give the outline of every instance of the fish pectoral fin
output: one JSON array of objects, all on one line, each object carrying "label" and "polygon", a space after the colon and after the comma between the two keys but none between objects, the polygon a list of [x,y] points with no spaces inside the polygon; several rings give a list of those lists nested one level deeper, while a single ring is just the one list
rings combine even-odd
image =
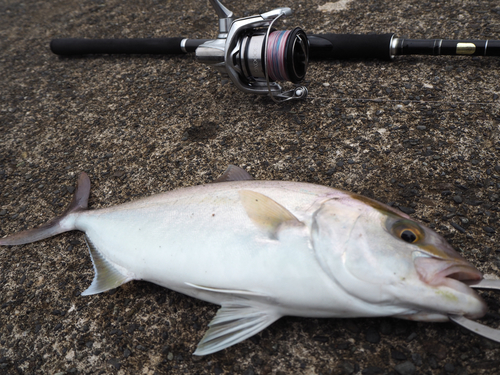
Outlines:
[{"label": "fish pectoral fin", "polygon": [[127,275],[125,270],[120,271],[117,266],[112,264],[111,262],[104,258],[89,238],[86,236],[86,241],[94,268],[95,273],[94,278],[91,284],[81,295],[84,296],[96,294],[116,288],[125,283],[134,279],[131,275]]},{"label": "fish pectoral fin", "polygon": [[233,165],[229,165],[225,172],[218,178],[212,182],[218,183],[221,182],[236,181],[249,180],[253,180],[253,177],[247,172],[243,169],[239,167]]},{"label": "fish pectoral fin", "polygon": [[197,346],[196,350],[193,354],[199,356],[207,355],[221,350],[238,343],[256,334],[267,327],[282,316],[265,306],[259,305],[253,306],[242,303],[237,303],[231,302],[221,306],[213,320],[209,324],[209,329]]},{"label": "fish pectoral fin", "polygon": [[273,238],[277,238],[277,233],[281,226],[304,226],[290,211],[272,199],[260,193],[248,190],[240,190],[239,195],[242,203],[250,219],[260,228],[269,232]]}]

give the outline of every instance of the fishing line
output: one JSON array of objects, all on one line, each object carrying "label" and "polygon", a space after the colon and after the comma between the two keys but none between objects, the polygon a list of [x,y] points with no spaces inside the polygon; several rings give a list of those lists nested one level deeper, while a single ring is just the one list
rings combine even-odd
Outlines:
[{"label": "fishing line", "polygon": [[267,65],[269,77],[274,81],[289,81],[289,79],[286,68],[286,59],[285,55],[288,38],[291,32],[287,30],[288,31],[275,31],[270,33],[269,36],[267,46]]},{"label": "fishing line", "polygon": [[363,102],[386,103],[401,103],[405,104],[409,103],[416,104],[432,104],[465,105],[487,105],[491,106],[500,104],[500,103],[496,102],[479,102],[445,101],[424,101],[420,100],[400,99],[363,98],[340,97],[340,98],[314,97],[309,96],[305,99],[316,100],[343,101]]}]

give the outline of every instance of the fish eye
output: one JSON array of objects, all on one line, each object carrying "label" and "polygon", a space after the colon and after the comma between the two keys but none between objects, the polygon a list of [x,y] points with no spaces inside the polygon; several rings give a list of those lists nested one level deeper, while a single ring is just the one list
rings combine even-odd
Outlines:
[{"label": "fish eye", "polygon": [[414,243],[417,239],[417,235],[412,231],[408,229],[407,229],[403,231],[402,231],[400,235],[401,239],[406,242],[409,243]]},{"label": "fish eye", "polygon": [[424,229],[415,222],[411,220],[404,219],[402,220],[392,221],[388,221],[387,225],[389,230],[393,236],[405,242],[410,244],[414,244],[423,240],[424,240],[425,234]]}]

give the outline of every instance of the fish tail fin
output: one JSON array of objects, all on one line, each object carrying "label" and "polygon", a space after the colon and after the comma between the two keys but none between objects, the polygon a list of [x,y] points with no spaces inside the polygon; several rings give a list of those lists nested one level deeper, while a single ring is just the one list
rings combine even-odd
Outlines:
[{"label": "fish tail fin", "polygon": [[19,245],[34,242],[68,231],[76,229],[72,220],[64,220],[71,214],[80,211],[86,210],[88,206],[88,200],[90,192],[90,180],[88,176],[85,172],[82,172],[78,180],[77,187],[71,202],[67,207],[63,214],[51,220],[39,227],[23,231],[0,239],[0,245]]}]

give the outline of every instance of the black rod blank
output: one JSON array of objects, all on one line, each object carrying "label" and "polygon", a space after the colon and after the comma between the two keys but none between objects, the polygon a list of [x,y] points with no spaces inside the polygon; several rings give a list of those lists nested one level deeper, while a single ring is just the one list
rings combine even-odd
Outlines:
[{"label": "black rod blank", "polygon": [[[457,40],[435,39],[414,39],[396,38],[392,33],[387,34],[326,34],[308,35],[310,58],[315,59],[340,59],[355,58],[359,59],[372,58],[388,60],[397,55],[458,55],[481,56],[500,56],[500,40]],[[50,46],[53,53],[60,55],[113,54],[181,54],[195,52],[197,47],[207,41],[206,39],[189,39],[180,37],[170,38],[118,39],[87,39],[77,38],[55,39],[51,41]]]},{"label": "black rod blank", "polygon": [[309,35],[310,49],[310,58],[321,59],[369,58],[389,59],[397,55],[458,55],[481,56],[500,56],[500,40],[457,40],[435,39],[413,39],[397,38],[392,34],[362,34],[358,35],[352,34],[323,34],[319,35]]},{"label": "black rod blank", "polygon": [[500,56],[500,41],[496,40],[457,40],[435,39],[413,39],[395,38],[393,42],[393,54],[396,55],[458,55],[481,56]]},{"label": "black rod blank", "polygon": [[202,39],[188,39],[180,37],[173,37],[171,38],[151,38],[117,39],[96,39],[74,38],[53,39],[50,44],[51,51],[56,54],[61,55],[75,55],[98,54],[182,54],[196,51],[197,47],[206,41]]},{"label": "black rod blank", "polygon": [[390,47],[394,34],[364,34],[359,35],[353,34],[320,34],[316,35],[308,35],[308,39],[310,44],[309,54],[312,59],[341,59],[356,58],[360,59],[367,58],[373,58],[387,60],[391,59]]}]

